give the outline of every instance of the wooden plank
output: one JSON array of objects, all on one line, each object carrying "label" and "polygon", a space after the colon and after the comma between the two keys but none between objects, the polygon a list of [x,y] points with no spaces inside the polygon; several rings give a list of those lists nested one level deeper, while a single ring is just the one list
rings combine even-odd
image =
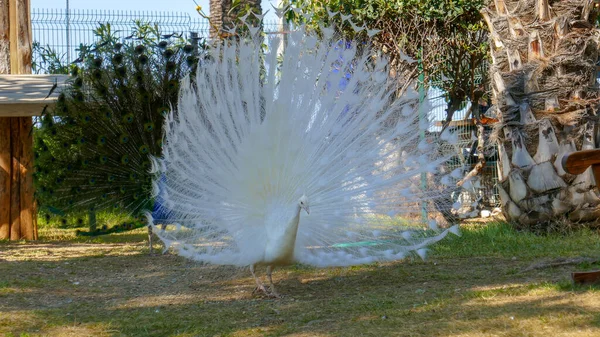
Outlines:
[{"label": "wooden plank", "polygon": [[[32,173],[34,169],[33,154],[33,136],[30,131],[32,127],[33,122],[31,117],[19,117],[19,132],[18,136],[19,158],[20,169],[19,176],[20,209],[19,218],[21,229],[21,238],[29,240],[33,240],[37,238],[37,211],[35,208],[35,198]],[[18,20],[17,25],[18,34],[16,59],[17,65],[17,71],[12,69],[11,74],[31,74],[32,70],[32,46],[31,15],[30,0],[16,0]]]},{"label": "wooden plank", "polygon": [[[459,127],[474,126],[475,124],[475,122],[471,119],[466,119],[468,120],[463,120],[451,121],[449,124],[450,127]],[[440,127],[444,125],[444,121],[435,121],[434,125]]]},{"label": "wooden plank", "polygon": [[10,210],[10,240],[17,240],[21,239],[21,225],[20,221],[21,209],[21,194],[19,193],[20,181],[20,164],[19,160],[21,147],[19,143],[18,131],[20,127],[20,120],[20,117],[10,118],[11,126],[11,152],[11,177]]},{"label": "wooden plank", "polygon": [[10,46],[9,25],[9,13],[8,0],[0,0],[0,74],[6,74],[10,73],[10,55],[9,51]]},{"label": "wooden plank", "polygon": [[[474,126],[477,124],[477,120],[473,118],[472,119],[468,119],[451,121],[448,126],[453,127],[467,127]],[[499,122],[497,119],[488,117],[486,116],[482,116],[480,120],[483,125],[492,125]],[[439,127],[443,126],[445,122],[443,121],[435,121],[434,125]]]},{"label": "wooden plank", "polygon": [[[10,133],[10,119],[6,118],[0,118],[0,239],[10,239],[10,194],[11,172]],[[10,72],[10,45],[9,22],[9,5],[8,0],[0,0],[0,74],[6,74]]]},{"label": "wooden plank", "polygon": [[[18,168],[13,166],[14,170],[18,169],[18,172],[13,172],[13,180],[16,180],[18,185],[17,189],[11,192],[11,196],[17,194],[19,199],[17,206],[10,206],[18,209],[19,239],[33,240],[37,235],[34,231],[34,218],[37,219],[37,211],[33,208],[34,202],[34,191],[32,174],[33,168],[33,137],[30,132],[32,125],[32,117],[17,117],[19,126],[13,129],[13,136],[11,140],[14,142],[13,148],[17,148],[13,152],[13,158],[18,161]],[[11,0],[15,3],[17,20],[11,23],[12,28],[16,26],[16,48],[11,48],[11,74],[31,74],[32,70],[32,38],[30,14],[30,0]],[[12,218],[13,224],[17,222],[17,218]]]},{"label": "wooden plank", "polygon": [[32,37],[30,19],[30,0],[9,0],[9,18],[11,61],[11,74],[31,74],[32,70]]},{"label": "wooden plank", "polygon": [[563,168],[566,172],[574,175],[583,173],[587,168],[591,166],[600,164],[600,149],[590,150],[578,151],[565,155],[562,159],[562,164]]},{"label": "wooden plank", "polygon": [[8,23],[8,28],[10,47],[9,46],[10,56],[9,60],[10,64],[10,73],[18,73],[17,69],[13,60],[15,59],[14,54],[17,49],[16,48],[18,36],[16,27],[17,23],[16,0],[8,0],[8,10],[9,8],[8,15],[9,16]]},{"label": "wooden plank", "polygon": [[10,207],[11,167],[11,149],[10,145],[11,125],[9,118],[0,118],[0,239],[10,239]]},{"label": "wooden plank", "polygon": [[[46,105],[52,106],[65,86],[69,76],[67,75],[30,75],[0,75],[0,117],[33,116],[40,115]],[[50,93],[55,84],[56,88]]]},{"label": "wooden plank", "polygon": [[572,272],[572,279],[575,284],[583,285],[587,285],[591,284],[600,283],[600,270],[594,270],[596,271],[578,272]]},{"label": "wooden plank", "polygon": [[20,215],[21,237],[28,240],[32,240],[37,239],[37,233],[35,229],[37,226],[37,212],[34,201],[33,170],[33,139],[29,132],[32,128],[32,118],[26,118],[20,117],[19,130],[19,138],[20,155],[19,159],[20,169],[19,175],[20,209]]},{"label": "wooden plank", "polygon": [[[32,122],[31,117],[0,117],[0,130],[6,131],[0,136],[0,164],[3,172],[0,176],[0,186],[4,191],[8,186],[8,193],[3,193],[0,197],[0,238],[14,240],[23,239],[33,239],[37,237],[37,226],[36,222],[37,214],[35,208],[32,173],[33,169],[33,141],[30,133]],[[30,0],[0,0],[0,7],[3,13],[0,20],[0,37],[5,38],[7,34],[9,38],[9,59],[3,56],[0,59],[0,67],[3,73],[9,72],[13,74],[31,74],[32,39],[30,17]],[[7,81],[8,87],[0,87],[0,93],[10,99],[6,102],[11,104],[11,100],[24,107],[28,99],[34,98],[32,93],[44,86],[40,80],[35,80],[31,88],[24,86],[19,87],[15,82]],[[25,96],[25,102],[9,97],[8,93],[19,91]],[[8,200],[8,213],[6,209],[6,200]]]},{"label": "wooden plank", "polygon": [[41,115],[44,110],[47,106],[48,108],[52,107],[56,103],[51,101],[47,103],[33,104],[8,104],[4,105],[0,104],[0,118],[21,117],[26,117],[37,116]]}]

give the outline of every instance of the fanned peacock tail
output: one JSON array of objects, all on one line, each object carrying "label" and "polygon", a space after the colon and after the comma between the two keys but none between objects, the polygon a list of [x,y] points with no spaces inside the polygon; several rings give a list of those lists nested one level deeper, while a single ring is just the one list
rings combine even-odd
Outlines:
[{"label": "fanned peacock tail", "polygon": [[37,196],[40,208],[49,214],[67,214],[106,210],[125,213],[137,217],[145,210],[151,210],[154,202],[151,197],[150,156],[161,156],[162,150],[164,120],[177,101],[180,80],[185,76],[196,71],[199,55],[205,47],[196,43],[186,44],[179,41],[146,39],[144,44],[128,41],[121,43],[111,40],[99,43],[90,51],[84,53],[72,71],[72,78],[53,109],[43,115],[40,128],[36,132],[36,170]]},{"label": "fanned peacock tail", "polygon": [[[390,78],[386,60],[361,43],[340,39],[332,28],[320,27],[318,34],[300,26],[284,38],[273,34],[264,39],[230,41],[212,50],[210,59],[198,70],[194,81],[187,79],[183,82],[176,112],[171,112],[166,122],[167,139],[162,154],[153,160],[153,170],[161,177],[156,179],[157,197],[162,208],[162,218],[149,215],[151,222],[174,224],[165,230],[154,229],[168,247],[173,247],[182,255],[205,262],[243,266],[289,260],[320,266],[347,265],[402,259],[412,251],[424,256],[426,247],[452,232],[457,233],[457,228],[439,229],[435,221],[421,220],[421,206],[438,200],[444,188],[423,183],[439,172],[438,168],[447,158],[427,136],[431,124],[417,92],[400,78]],[[310,215],[302,213],[298,203],[305,195],[310,206]],[[287,230],[297,230],[297,236],[287,234]],[[264,42],[267,46],[263,52],[259,45]],[[291,245],[293,260],[287,255]],[[283,55],[278,52],[283,45]]]}]

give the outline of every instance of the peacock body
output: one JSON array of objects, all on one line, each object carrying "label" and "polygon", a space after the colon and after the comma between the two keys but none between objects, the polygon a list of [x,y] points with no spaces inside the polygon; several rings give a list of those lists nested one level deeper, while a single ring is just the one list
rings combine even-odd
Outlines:
[{"label": "peacock body", "polygon": [[[161,156],[163,136],[162,127],[166,117],[177,101],[180,79],[195,70],[203,46],[194,41],[190,44],[175,38],[165,39],[156,31],[153,37],[148,31],[135,40],[131,39],[122,41],[109,34],[93,46],[82,47],[81,56],[71,66],[71,79],[61,94],[55,107],[44,111],[40,126],[36,131],[36,171],[34,175],[37,189],[37,198],[42,211],[48,217],[58,215],[65,218],[74,214],[80,217],[79,224],[86,223],[81,218],[102,211],[124,214],[126,220],[117,227],[92,228],[93,234],[106,233],[146,225],[141,212],[153,210],[154,201],[151,197],[152,181],[150,174],[150,156]],[[102,25],[105,30],[111,27]]]},{"label": "peacock body", "polygon": [[[109,42],[96,47],[75,70],[71,87],[62,94],[55,109],[43,117],[38,144],[36,179],[41,206],[54,212],[119,210],[136,216],[145,212],[147,222],[162,241],[185,257],[212,264],[249,266],[253,274],[256,266],[266,266],[269,281],[274,267],[298,262],[320,267],[345,266],[403,259],[413,253],[424,257],[427,246],[459,230],[456,226],[440,230],[433,219],[422,219],[422,208],[429,203],[439,205],[444,188],[430,182],[442,181],[438,167],[448,159],[427,136],[430,127],[425,104],[413,87],[398,76],[391,79],[385,57],[378,56],[365,43],[340,39],[332,28],[320,27],[318,34],[301,25],[284,37],[276,34],[261,37],[251,25],[247,30],[254,38],[237,37],[200,52],[193,46],[176,46],[167,41],[140,45]],[[266,292],[261,282],[256,278],[258,288]]]},{"label": "peacock body", "polygon": [[[265,264],[270,280],[272,267],[297,262],[320,267],[353,265],[403,259],[413,252],[423,257],[427,246],[443,238],[450,232],[458,233],[457,226],[440,230],[434,221],[420,220],[420,205],[435,200],[442,193],[439,186],[426,187],[422,182],[439,173],[437,169],[447,158],[425,136],[430,125],[416,89],[397,78],[390,78],[386,58],[375,55],[365,44],[338,38],[333,29],[322,27],[318,35],[301,26],[283,38],[279,35],[229,41],[213,49],[193,78],[186,78],[182,83],[176,114],[170,113],[165,123],[166,138],[162,155],[153,159],[154,189],[161,215],[148,213],[149,222],[173,224],[165,229],[155,228],[155,232],[165,244],[188,258],[209,263],[252,267]],[[257,278],[257,286],[265,290]]]}]

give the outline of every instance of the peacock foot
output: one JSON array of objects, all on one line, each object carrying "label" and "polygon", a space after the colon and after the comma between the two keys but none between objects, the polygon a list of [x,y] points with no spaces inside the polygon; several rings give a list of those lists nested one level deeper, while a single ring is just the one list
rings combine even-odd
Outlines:
[{"label": "peacock foot", "polygon": [[274,287],[271,287],[269,290],[269,294],[268,296],[272,298],[275,298],[280,299],[281,297],[281,295],[277,293],[277,292]]},{"label": "peacock foot", "polygon": [[264,295],[269,296],[270,293],[267,290],[264,286],[265,285],[259,284],[261,285],[257,285],[257,287],[255,287],[252,293],[253,294],[259,293],[263,293]]},{"label": "peacock foot", "polygon": [[252,293],[253,295],[255,294],[262,293],[262,295],[268,298],[279,299],[282,297],[281,295],[277,293],[274,289],[268,289],[263,286],[261,287],[255,287]]}]

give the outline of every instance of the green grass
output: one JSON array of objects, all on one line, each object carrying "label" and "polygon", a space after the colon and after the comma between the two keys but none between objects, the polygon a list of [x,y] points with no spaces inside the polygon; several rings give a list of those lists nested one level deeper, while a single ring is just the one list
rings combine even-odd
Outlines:
[{"label": "green grass", "polygon": [[95,237],[77,237],[74,229],[41,228],[38,243],[4,242],[0,245],[0,336],[356,336],[600,336],[600,288],[596,286],[576,287],[569,282],[570,271],[600,268],[596,263],[527,270],[531,264],[566,257],[600,257],[600,237],[597,232],[585,230],[565,235],[540,235],[518,232],[502,222],[485,225],[471,225],[464,228],[462,237],[451,237],[432,247],[429,259],[343,268],[320,269],[299,265],[277,270],[273,275],[283,298],[276,301],[252,295],[253,281],[246,270],[204,266],[173,255],[148,255],[145,229]]},{"label": "green grass", "polygon": [[600,244],[599,233],[588,229],[584,229],[564,235],[555,233],[542,235],[524,231],[518,231],[509,224],[502,222],[494,222],[487,225],[472,225],[462,229],[462,237],[450,237],[432,247],[434,254],[448,258],[455,257],[490,257],[507,258],[516,257],[528,259],[545,257],[547,258],[581,256],[596,256],[600,258]]},{"label": "green grass", "polygon": [[[66,229],[79,228],[83,230],[88,230],[85,227],[89,226],[89,220],[88,213],[84,212],[78,212],[66,214],[63,215],[49,212],[40,212],[38,218],[38,226],[41,228],[57,228]],[[106,226],[109,228],[124,223],[133,221],[132,217],[125,213],[120,213],[104,211],[96,213],[96,221],[98,227]]]}]

